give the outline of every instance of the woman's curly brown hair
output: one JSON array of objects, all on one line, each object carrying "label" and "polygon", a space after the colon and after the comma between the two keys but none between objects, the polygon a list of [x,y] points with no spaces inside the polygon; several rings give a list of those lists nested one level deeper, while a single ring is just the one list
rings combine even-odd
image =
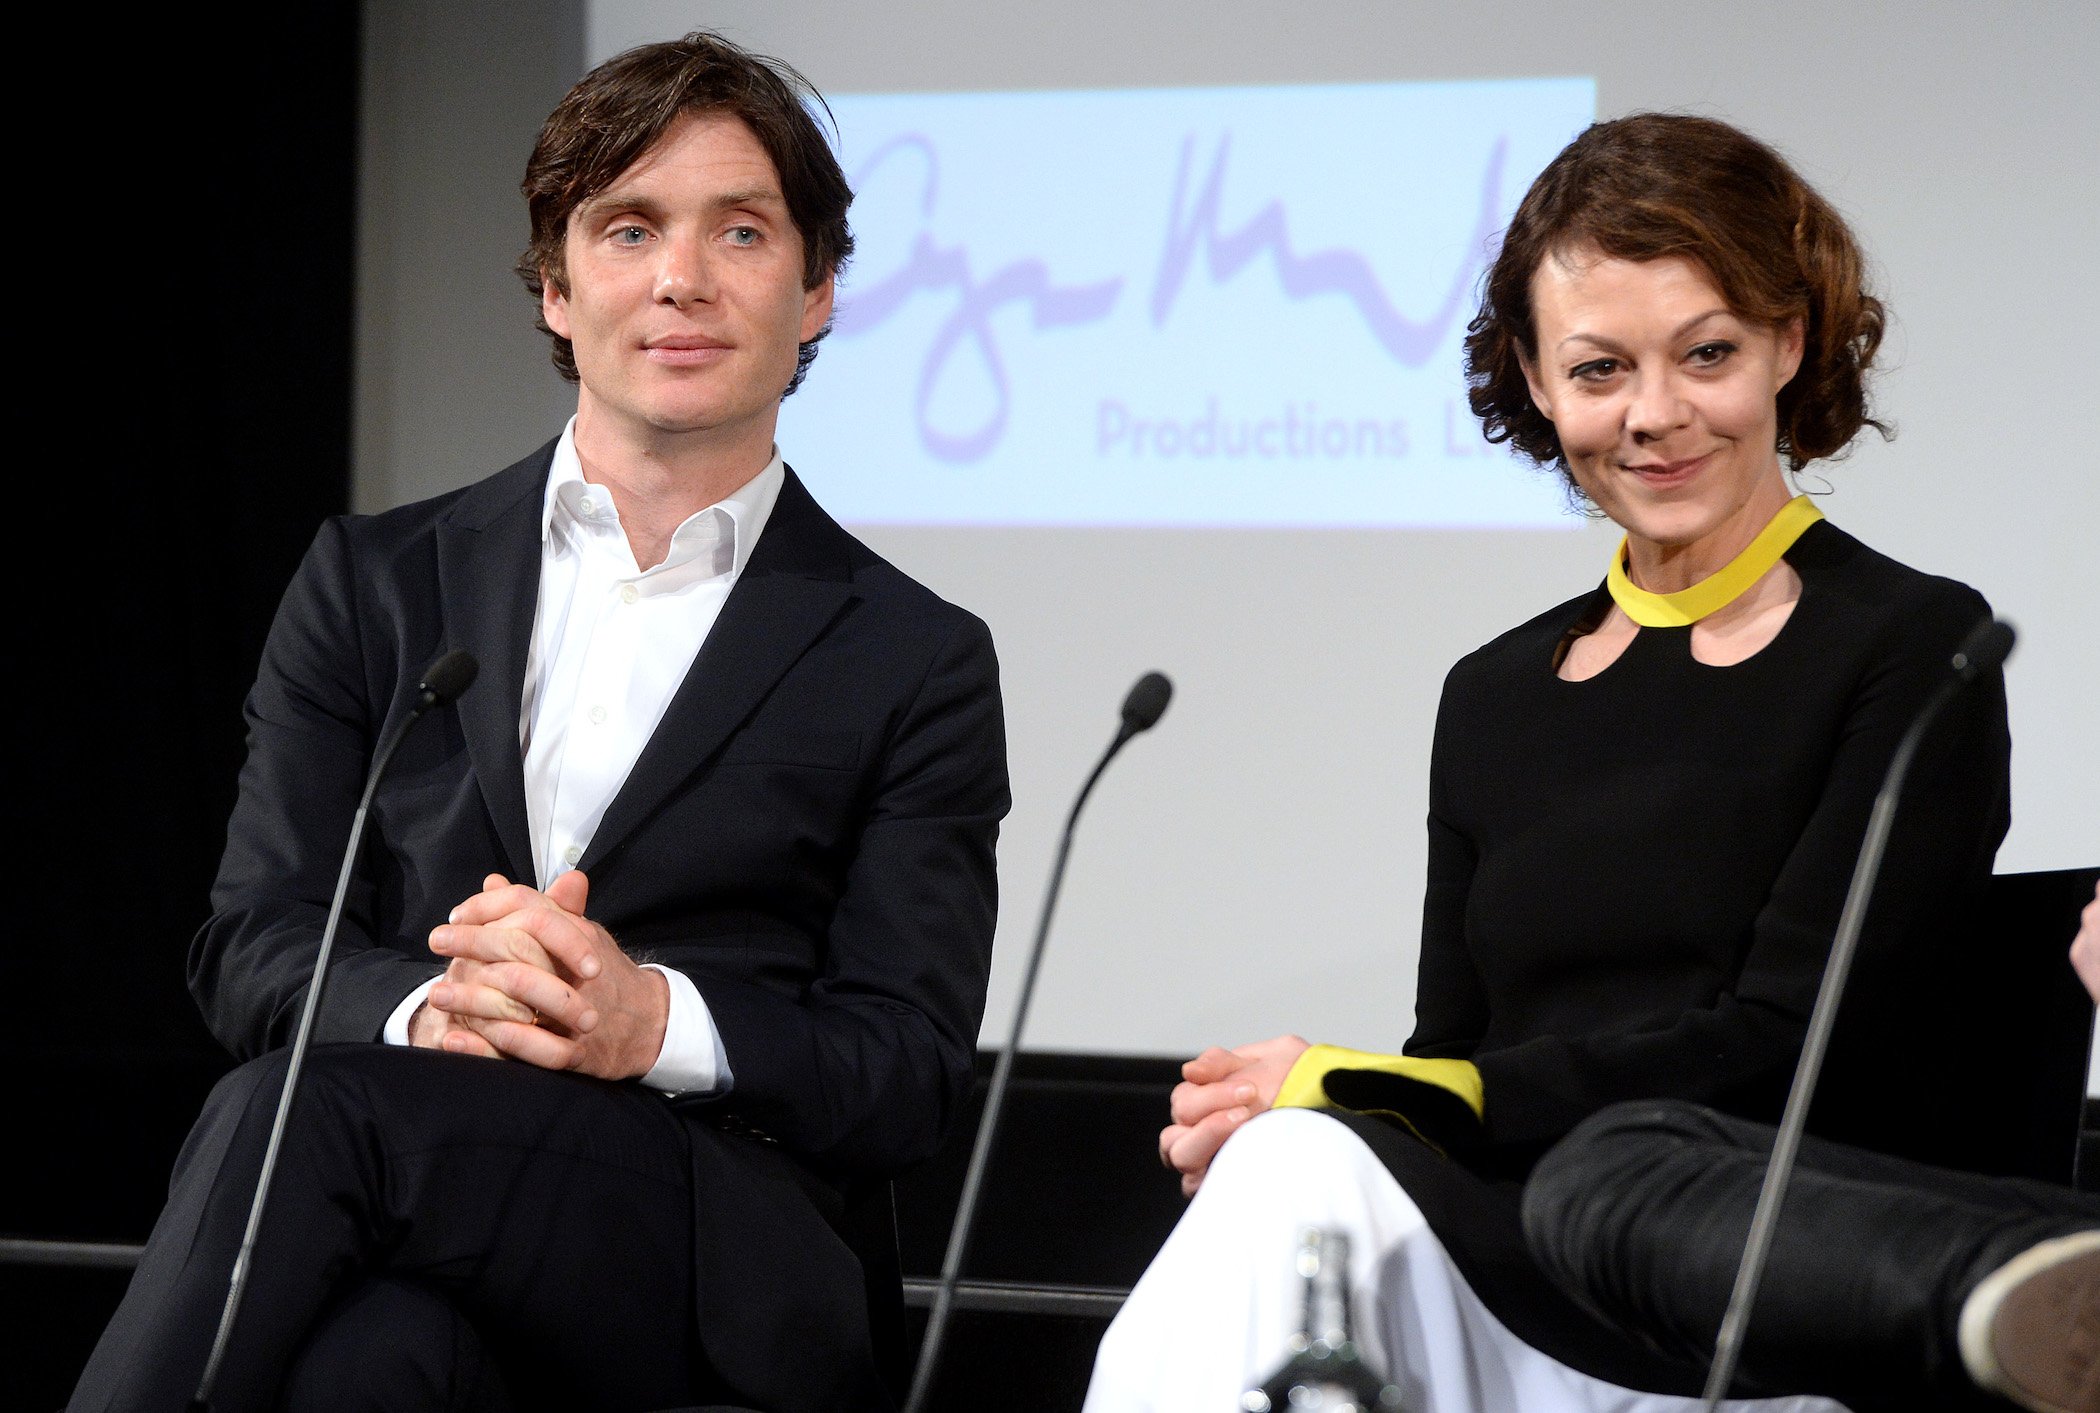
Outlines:
[{"label": "woman's curly brown hair", "polygon": [[[805,290],[840,272],[854,247],[846,214],[853,195],[812,109],[823,101],[803,76],[782,62],[753,54],[711,32],[693,32],[679,40],[633,48],[600,65],[569,91],[544,124],[531,154],[522,185],[531,225],[531,239],[515,269],[537,303],[547,282],[567,294],[564,245],[570,213],[607,187],[689,113],[727,113],[743,121],[767,153],[782,183],[782,194],[803,242]],[[553,339],[553,362],[564,379],[578,381],[573,346],[548,326],[542,313],[536,326]],[[783,396],[797,388],[829,327],[800,346],[797,368]]]},{"label": "woman's curly brown hair", "polygon": [[1777,397],[1778,450],[1794,471],[1817,459],[1841,455],[1864,425],[1890,436],[1890,428],[1867,414],[1866,377],[1884,334],[1885,308],[1865,287],[1864,255],[1843,219],[1772,148],[1727,124],[1699,116],[1648,113],[1592,124],[1547,166],[1523,197],[1489,273],[1465,343],[1470,405],[1490,443],[1507,442],[1534,463],[1567,471],[1555,427],[1532,402],[1521,360],[1537,353],[1531,279],[1545,259],[1587,249],[1634,262],[1679,255],[1700,263],[1737,316],[1772,328],[1800,317],[1805,344],[1800,369]]}]

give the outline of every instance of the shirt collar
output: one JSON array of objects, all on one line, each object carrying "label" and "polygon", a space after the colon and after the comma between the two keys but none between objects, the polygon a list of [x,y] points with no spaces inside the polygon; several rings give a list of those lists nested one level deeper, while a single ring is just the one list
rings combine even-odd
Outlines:
[{"label": "shirt collar", "polygon": [[[726,516],[728,523],[723,531],[733,548],[726,572],[732,578],[740,576],[770,515],[785,480],[785,463],[776,445],[766,466],[756,475],[711,506],[694,513],[674,533],[669,565],[682,558],[681,549],[693,542],[716,516]],[[543,500],[541,530],[542,547],[547,546],[559,519],[580,528],[599,527],[618,532],[617,510],[607,489],[586,481],[574,441],[574,420],[572,416],[556,444]]]}]

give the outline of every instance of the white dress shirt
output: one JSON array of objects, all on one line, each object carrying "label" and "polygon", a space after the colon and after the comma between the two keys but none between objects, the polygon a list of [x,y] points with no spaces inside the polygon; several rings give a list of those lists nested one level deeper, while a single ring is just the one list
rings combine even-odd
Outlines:
[{"label": "white dress shirt", "polygon": [[[786,473],[778,451],[761,472],[723,500],[692,515],[677,528],[663,563],[639,569],[609,490],[586,481],[575,449],[573,419],[556,445],[543,503],[541,567],[533,633],[525,673],[520,729],[529,833],[539,889],[576,865],[688,671],[770,516]],[[642,1083],[665,1092],[725,1091],[732,1080],[729,1063],[704,1000],[683,972],[650,964],[669,984],[670,1008],[662,1051]],[[435,981],[404,997],[384,1028],[386,1042],[406,1045],[408,1021]]]}]

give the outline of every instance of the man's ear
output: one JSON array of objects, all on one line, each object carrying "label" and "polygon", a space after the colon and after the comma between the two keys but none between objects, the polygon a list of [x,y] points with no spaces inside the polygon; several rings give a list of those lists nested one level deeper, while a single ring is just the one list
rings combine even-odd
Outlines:
[{"label": "man's ear", "polygon": [[806,343],[815,338],[832,316],[835,290],[835,271],[826,273],[818,283],[805,290],[805,303],[799,330],[798,343]]},{"label": "man's ear", "polygon": [[557,272],[543,266],[540,271],[542,286],[541,298],[542,316],[549,329],[562,338],[570,338],[566,295]]}]

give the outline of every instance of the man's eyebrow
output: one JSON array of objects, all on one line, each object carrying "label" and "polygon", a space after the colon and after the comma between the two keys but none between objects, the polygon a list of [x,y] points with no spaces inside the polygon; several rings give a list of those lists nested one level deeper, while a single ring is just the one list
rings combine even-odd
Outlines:
[{"label": "man's eyebrow", "polygon": [[785,205],[785,198],[778,189],[767,186],[755,186],[733,190],[719,194],[712,203],[718,207],[729,207],[766,204]]},{"label": "man's eyebrow", "polygon": [[[576,208],[575,217],[585,220],[595,219],[610,213],[629,210],[652,215],[660,211],[662,203],[656,198],[637,191],[607,190],[587,199]],[[729,209],[742,206],[785,206],[785,198],[777,188],[766,186],[752,186],[716,193],[708,204],[717,209]]]},{"label": "man's eyebrow", "polygon": [[588,198],[577,206],[573,215],[579,218],[592,218],[615,211],[632,210],[642,212],[654,212],[657,203],[641,193],[607,190]]}]

